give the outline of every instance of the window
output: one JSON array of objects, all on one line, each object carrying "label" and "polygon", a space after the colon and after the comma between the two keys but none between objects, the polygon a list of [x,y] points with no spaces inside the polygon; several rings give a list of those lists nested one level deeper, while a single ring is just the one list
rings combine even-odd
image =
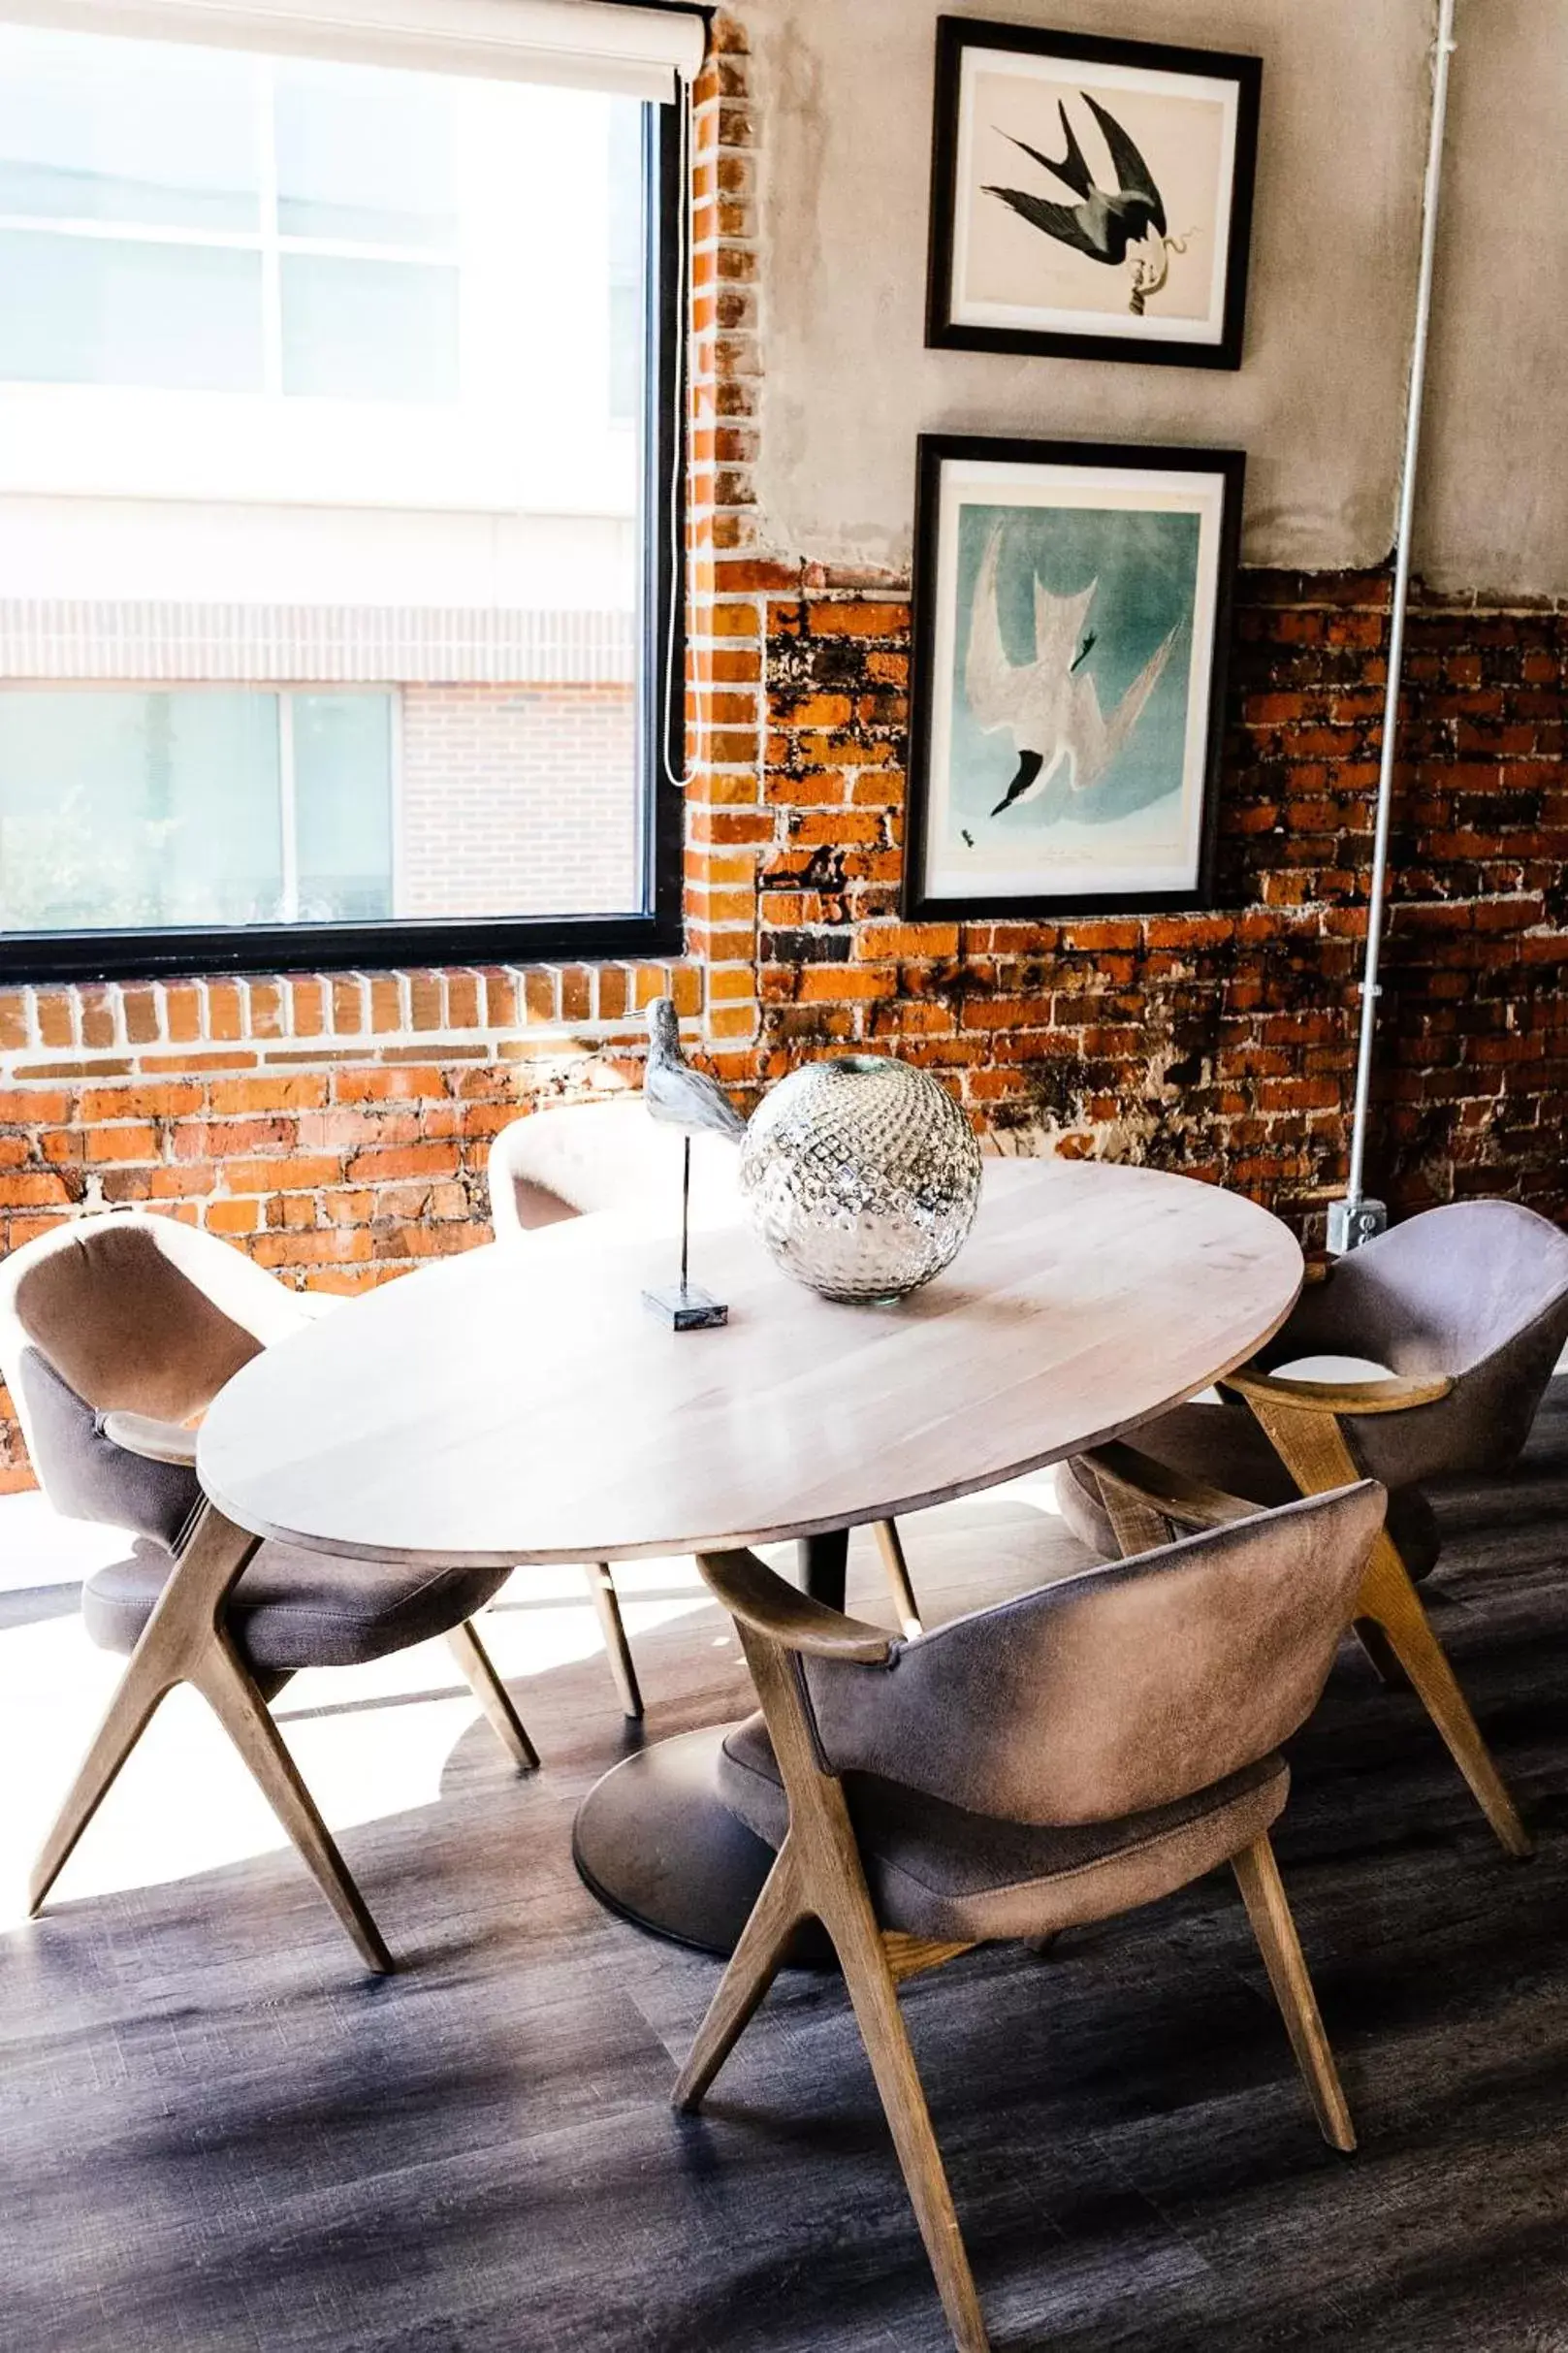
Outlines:
[{"label": "window", "polygon": [[678,113],[611,73],[595,87],[363,56],[268,53],[6,22],[0,0],[0,970],[22,975],[657,951],[678,939],[678,806],[672,785],[673,475],[679,410]]},{"label": "window", "polygon": [[387,693],[178,689],[162,691],[11,692],[0,697],[0,922],[6,932],[386,921],[396,911],[394,700]]}]

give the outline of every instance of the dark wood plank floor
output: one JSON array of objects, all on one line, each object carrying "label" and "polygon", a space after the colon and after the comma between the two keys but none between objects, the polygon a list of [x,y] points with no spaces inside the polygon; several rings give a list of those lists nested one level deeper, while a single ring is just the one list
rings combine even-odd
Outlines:
[{"label": "dark wood plank floor", "polygon": [[[372,1985],[289,1855],[62,1908],[0,1943],[0,2343],[29,2353],[936,2353],[947,2340],[842,1989],[821,1977],[786,1980],[739,2049],[704,2121],[675,2119],[666,2095],[717,1971],[606,1918],[577,1885],[567,1854],[573,1805],[624,1743],[600,1660],[530,1679],[521,1692],[547,1769],[519,1783],[477,1724],[450,1757],[438,1804],[345,1833],[344,1847],[408,1972]],[[1278,1849],[1362,2139],[1356,2158],[1334,2157],[1316,2136],[1231,1884],[1218,1877],[1141,1916],[1066,1938],[1051,1958],[991,1950],[908,1989],[907,2011],[997,2347],[1229,2353],[1291,2344],[1404,2353],[1565,2353],[1568,2325],[1568,1383],[1558,1382],[1516,1483],[1449,1499],[1437,1621],[1541,1845],[1533,1864],[1506,1863],[1411,1698],[1385,1693],[1351,1649],[1295,1756],[1296,1792]],[[908,1531],[915,1575],[933,1616],[949,1615],[1072,1557],[1053,1523],[995,1505],[960,1507]],[[705,1610],[640,1641],[652,1736],[739,1713],[744,1684],[717,1614]],[[364,1739],[397,1741],[397,1710],[365,1710]],[[856,1605],[878,1606],[875,1565],[856,1553]]]}]

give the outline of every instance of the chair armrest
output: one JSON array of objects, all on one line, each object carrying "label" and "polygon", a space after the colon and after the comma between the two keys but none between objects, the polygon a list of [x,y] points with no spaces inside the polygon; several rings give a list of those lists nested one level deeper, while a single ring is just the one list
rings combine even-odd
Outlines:
[{"label": "chair armrest", "polygon": [[698,1554],[698,1565],[706,1583],[737,1622],[786,1649],[814,1657],[886,1665],[897,1639],[884,1630],[833,1610],[780,1578],[750,1551],[739,1549],[717,1554]]},{"label": "chair armrest", "polygon": [[196,1462],[198,1431],[126,1410],[112,1410],[104,1417],[103,1430],[112,1442],[129,1453],[156,1462],[194,1467]]},{"label": "chair armrest", "polygon": [[1449,1396],[1455,1384],[1451,1376],[1392,1376],[1365,1382],[1328,1382],[1296,1379],[1243,1370],[1223,1376],[1218,1385],[1255,1405],[1274,1405],[1336,1416],[1358,1416],[1397,1412],[1434,1403]]},{"label": "chair armrest", "polygon": [[1156,1461],[1125,1443],[1113,1441],[1091,1450],[1085,1458],[1103,1485],[1106,1481],[1128,1492],[1136,1501],[1152,1506],[1168,1519],[1195,1531],[1214,1529],[1257,1516],[1263,1507]]}]

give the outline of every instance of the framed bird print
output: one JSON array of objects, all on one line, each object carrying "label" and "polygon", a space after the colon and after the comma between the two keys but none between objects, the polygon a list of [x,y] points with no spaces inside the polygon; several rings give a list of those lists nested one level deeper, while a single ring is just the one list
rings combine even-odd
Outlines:
[{"label": "framed bird print", "polygon": [[915,919],[1173,910],[1211,903],[1225,664],[1246,461],[1234,451],[929,435],[919,440],[911,759],[904,909]]},{"label": "framed bird print", "polygon": [[1258,58],[944,17],[939,20],[927,340],[932,345],[1235,369],[1241,354],[1262,67]]}]

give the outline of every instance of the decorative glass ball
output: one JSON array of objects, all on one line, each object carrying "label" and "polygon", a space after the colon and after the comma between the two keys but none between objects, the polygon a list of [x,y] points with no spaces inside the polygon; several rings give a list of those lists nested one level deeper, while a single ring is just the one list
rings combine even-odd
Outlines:
[{"label": "decorative glass ball", "polygon": [[927,1282],[950,1263],[967,1238],[978,1208],[982,1160],[976,1135],[952,1099],[929,1074],[896,1059],[858,1056],[821,1060],[792,1071],[766,1095],[749,1123],[741,1153],[740,1182],[754,1228],[781,1268],[832,1301],[886,1305]]}]

